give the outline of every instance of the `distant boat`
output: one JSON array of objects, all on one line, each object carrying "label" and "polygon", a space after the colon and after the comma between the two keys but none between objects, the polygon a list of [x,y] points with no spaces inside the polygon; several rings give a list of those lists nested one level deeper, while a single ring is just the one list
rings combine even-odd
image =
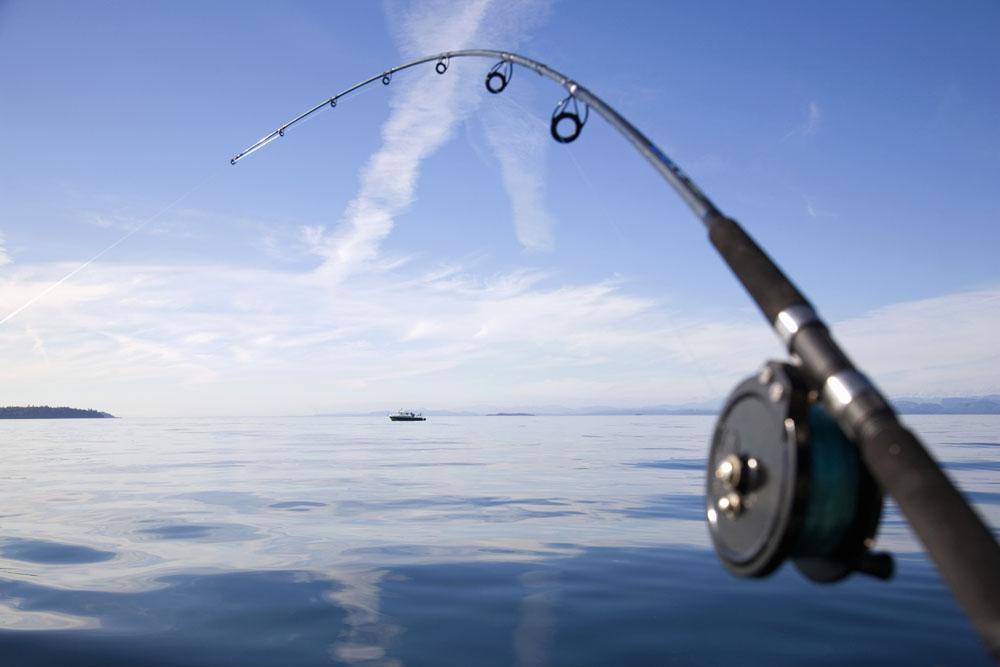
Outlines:
[{"label": "distant boat", "polygon": [[427,419],[421,415],[423,414],[400,410],[395,413],[389,415],[389,419],[392,421],[424,421]]}]

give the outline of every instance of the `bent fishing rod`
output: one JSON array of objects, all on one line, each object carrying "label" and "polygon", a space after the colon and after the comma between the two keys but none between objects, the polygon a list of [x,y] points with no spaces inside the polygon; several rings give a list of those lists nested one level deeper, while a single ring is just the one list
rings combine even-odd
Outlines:
[{"label": "bent fishing rod", "polygon": [[485,86],[490,93],[499,94],[511,83],[516,65],[557,82],[567,93],[551,115],[550,132],[556,141],[568,144],[579,137],[592,109],[628,139],[685,202],[707,230],[711,242],[787,347],[789,361],[768,361],[758,373],[739,384],[726,400],[715,427],[707,461],[705,513],[715,551],[727,569],[738,576],[763,577],[790,559],[807,578],[822,583],[837,581],[857,572],[888,580],[894,568],[890,554],[872,552],[883,507],[883,490],[893,497],[994,658],[1000,660],[1000,544],[917,437],[901,423],[891,404],[839,346],[814,307],[740,224],[723,214],[674,161],[625,118],[588,89],[546,65],[514,53],[479,49],[444,52],[395,66],[335,94],[270,133],[231,159],[233,166],[324,107],[335,108],[341,98],[378,81],[387,86],[398,72],[430,62],[444,76],[453,58],[472,57],[497,61],[486,73]]}]

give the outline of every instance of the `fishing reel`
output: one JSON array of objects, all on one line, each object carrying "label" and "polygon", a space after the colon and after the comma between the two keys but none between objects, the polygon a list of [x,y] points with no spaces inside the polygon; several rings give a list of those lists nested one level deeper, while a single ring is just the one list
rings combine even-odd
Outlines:
[{"label": "fishing reel", "polygon": [[859,458],[858,450],[810,392],[800,370],[795,365],[771,361],[757,375],[742,382],[727,399],[715,429],[709,455],[706,484],[706,514],[715,551],[728,570],[741,577],[765,577],[790,558],[802,574],[815,582],[830,583],[857,572],[888,580],[893,575],[893,561],[889,554],[871,552],[883,505],[881,490]]}]

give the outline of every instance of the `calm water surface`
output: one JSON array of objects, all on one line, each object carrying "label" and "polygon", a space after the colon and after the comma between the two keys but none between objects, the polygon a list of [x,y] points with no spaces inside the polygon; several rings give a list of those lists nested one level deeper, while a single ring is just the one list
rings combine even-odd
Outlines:
[{"label": "calm water surface", "polygon": [[[432,418],[425,423],[391,423],[384,418],[2,421],[0,430],[0,665],[374,665],[789,664],[989,665],[970,627],[896,512],[890,508],[878,542],[898,554],[898,577],[889,584],[857,577],[833,587],[812,586],[788,566],[766,581],[734,580],[712,553],[702,515],[702,469],[713,417]],[[1000,417],[909,417],[994,528],[1000,525]]]}]

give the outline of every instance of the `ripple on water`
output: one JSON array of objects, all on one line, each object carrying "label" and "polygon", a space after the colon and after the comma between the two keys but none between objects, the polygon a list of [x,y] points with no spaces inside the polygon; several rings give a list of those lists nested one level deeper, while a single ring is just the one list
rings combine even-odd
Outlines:
[{"label": "ripple on water", "polygon": [[327,503],[311,501],[285,501],[281,502],[273,503],[268,506],[271,508],[299,512],[305,512],[322,507],[326,507]]},{"label": "ripple on water", "polygon": [[963,495],[974,504],[979,505],[1000,505],[1000,493],[995,492],[977,491],[965,491]]},{"label": "ripple on water", "polygon": [[179,523],[177,524],[162,524],[140,529],[136,531],[148,539],[167,540],[189,540],[205,542],[226,542],[250,540],[258,536],[257,530],[250,526],[228,523],[206,524]]},{"label": "ripple on water", "polygon": [[190,499],[209,505],[229,507],[241,511],[251,510],[263,506],[266,501],[256,494],[246,492],[211,490],[201,491],[181,494],[177,497],[181,498]]},{"label": "ripple on water", "polygon": [[633,467],[638,468],[666,469],[677,470],[703,470],[706,462],[702,459],[667,459],[665,460],[644,461],[627,464]]},{"label": "ripple on water", "polygon": [[1000,461],[952,461],[954,462],[944,461],[944,468],[949,471],[979,471],[1000,472]]},{"label": "ripple on water", "polygon": [[40,540],[29,540],[13,538],[9,538],[0,543],[0,555],[9,559],[40,564],[63,565],[94,563],[110,560],[116,556],[115,552],[100,550],[80,545]]},{"label": "ripple on water", "polygon": [[651,519],[666,519],[704,521],[705,517],[705,504],[704,497],[700,494],[661,494],[646,498],[646,503],[642,505],[625,507],[614,511],[630,518]]}]

